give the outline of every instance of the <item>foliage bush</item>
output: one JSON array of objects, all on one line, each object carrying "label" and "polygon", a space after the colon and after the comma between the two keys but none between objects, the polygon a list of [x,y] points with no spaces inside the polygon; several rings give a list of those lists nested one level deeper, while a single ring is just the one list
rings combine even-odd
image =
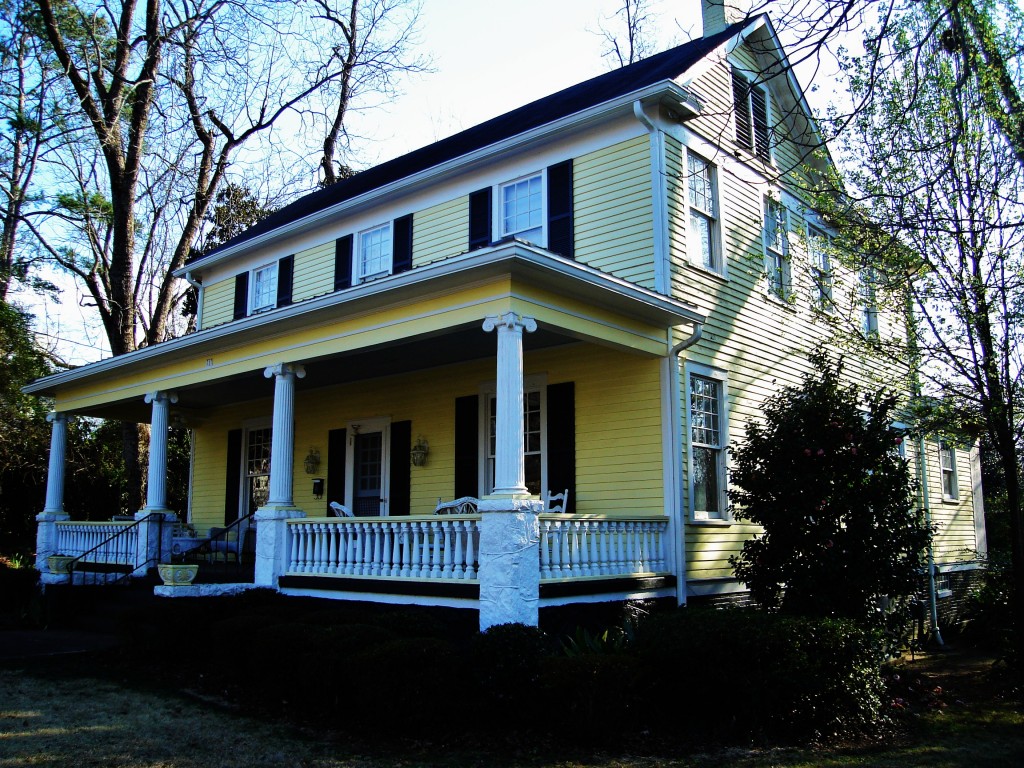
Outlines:
[{"label": "foliage bush", "polygon": [[963,639],[998,654],[998,660],[1020,680],[1024,675],[1022,661],[1017,655],[1014,628],[1013,591],[1014,585],[1011,559],[1008,552],[992,552],[987,559],[985,568],[978,582],[968,595],[962,632]]},{"label": "foliage bush", "polygon": [[[812,370],[798,387],[786,387],[764,403],[764,420],[747,423],[745,441],[733,450],[730,495],[737,518],[763,526],[764,534],[745,542],[741,554],[730,559],[738,579],[748,585],[760,606],[792,615],[847,618],[878,624],[884,619],[893,634],[906,625],[906,606],[919,587],[931,531],[915,507],[916,487],[906,459],[897,452],[905,432],[895,428],[897,397],[882,390],[863,393],[857,385],[845,382],[843,361],[834,362],[820,349],[810,356]],[[880,613],[879,604],[885,599],[891,607],[889,614]]]}]

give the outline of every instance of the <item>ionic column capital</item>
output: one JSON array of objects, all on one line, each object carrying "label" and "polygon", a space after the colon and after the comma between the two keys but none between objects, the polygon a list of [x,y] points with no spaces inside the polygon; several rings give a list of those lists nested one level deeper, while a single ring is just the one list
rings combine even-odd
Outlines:
[{"label": "ionic column capital", "polygon": [[52,424],[61,423],[65,423],[68,416],[66,412],[51,411],[46,416],[46,421]]},{"label": "ionic column capital", "polygon": [[154,403],[165,403],[173,404],[178,402],[178,396],[176,392],[170,391],[155,391],[146,394],[144,398],[145,403],[149,404]]},{"label": "ionic column capital", "polygon": [[495,315],[487,316],[483,323],[483,331],[489,332],[495,329],[504,330],[534,332],[537,328],[537,324],[534,318],[521,316],[517,313],[511,311],[500,315]]},{"label": "ionic column capital", "polygon": [[291,376],[301,379],[307,375],[303,364],[280,363],[265,367],[264,376],[269,379],[274,377]]}]

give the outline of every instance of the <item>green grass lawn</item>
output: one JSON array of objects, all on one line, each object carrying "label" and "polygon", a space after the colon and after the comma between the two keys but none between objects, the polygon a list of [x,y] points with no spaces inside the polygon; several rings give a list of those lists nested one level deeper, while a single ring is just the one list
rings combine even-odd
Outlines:
[{"label": "green grass lawn", "polygon": [[[817,766],[966,766],[970,768],[1024,765],[1024,710],[1002,698],[987,676],[985,660],[950,657],[925,670],[931,681],[945,682],[944,707],[910,717],[901,732],[877,744],[831,744],[795,749],[728,749],[684,754],[684,747],[629,745],[628,756],[561,748],[555,739],[540,743],[523,736],[505,735],[466,741],[450,734],[438,742],[404,740],[397,720],[393,736],[377,738],[303,728],[302,724],[272,724],[246,713],[246,705],[207,701],[182,691],[168,691],[119,679],[110,657],[100,657],[0,670],[0,768],[31,766],[99,766],[115,768],[230,768],[236,766],[277,766],[321,768],[516,766],[571,768],[646,768],[680,766],[759,768]],[[344,722],[344,711],[337,712],[339,723]]]}]

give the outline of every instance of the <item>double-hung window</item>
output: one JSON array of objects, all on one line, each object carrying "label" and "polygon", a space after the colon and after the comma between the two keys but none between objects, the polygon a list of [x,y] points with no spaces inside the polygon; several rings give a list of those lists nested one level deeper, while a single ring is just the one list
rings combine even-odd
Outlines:
[{"label": "double-hung window", "polygon": [[819,229],[809,225],[807,235],[807,246],[812,279],[812,287],[814,303],[817,308],[827,312],[831,312],[833,307],[831,258],[829,252],[830,244],[828,235]]},{"label": "double-hung window", "polygon": [[735,66],[732,70],[732,80],[736,135],[736,141],[738,145],[752,152],[766,163],[771,163],[770,132],[770,99],[767,89],[760,85],[755,85]]},{"label": "double-hung window", "polygon": [[391,224],[387,223],[359,232],[355,267],[354,282],[363,282],[390,274],[392,267],[392,258],[393,240],[391,230]]},{"label": "double-hung window", "polygon": [[249,311],[253,313],[269,309],[273,309],[276,305],[278,274],[278,265],[276,262],[255,269],[252,273],[250,302]]},{"label": "double-hung window", "polygon": [[941,480],[942,496],[944,500],[955,501],[959,499],[956,465],[956,456],[954,447],[946,441],[939,441],[939,464]]},{"label": "double-hung window", "polygon": [[764,222],[763,237],[765,252],[765,271],[771,292],[781,298],[787,298],[789,282],[789,262],[788,217],[786,208],[779,201],[767,196],[764,199]]},{"label": "double-hung window", "polygon": [[865,336],[876,336],[879,331],[877,302],[875,288],[876,276],[874,270],[869,268],[862,271],[860,277],[859,290],[861,301],[861,330]]},{"label": "double-hung window", "polygon": [[689,377],[689,414],[691,458],[690,484],[692,520],[725,519],[725,448],[726,444],[724,402],[724,380],[691,373]]},{"label": "double-hung window", "polygon": [[544,195],[542,174],[538,173],[506,183],[501,186],[501,237],[515,237],[544,247]]},{"label": "double-hung window", "polygon": [[[544,420],[544,400],[542,388],[528,388],[524,393],[524,449],[525,483],[530,494],[539,495],[543,494],[545,474],[545,460],[544,456],[545,436],[543,428]],[[486,474],[485,478],[486,492],[491,493],[494,488],[495,479],[496,435],[496,397],[492,394],[486,398],[487,408],[486,418],[487,432]]]},{"label": "double-hung window", "polygon": [[687,152],[688,194],[690,210],[691,249],[693,253],[692,261],[698,265],[715,272],[722,272],[722,263],[717,241],[717,224],[714,170],[713,165],[691,152]]}]

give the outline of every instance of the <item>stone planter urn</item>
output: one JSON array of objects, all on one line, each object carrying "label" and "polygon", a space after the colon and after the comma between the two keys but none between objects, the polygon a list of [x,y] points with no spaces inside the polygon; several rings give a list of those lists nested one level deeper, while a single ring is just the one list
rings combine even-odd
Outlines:
[{"label": "stone planter urn", "polygon": [[158,564],[158,572],[163,581],[166,586],[186,586],[191,584],[197,575],[198,569],[198,564]]},{"label": "stone planter urn", "polygon": [[72,556],[58,555],[52,555],[47,557],[47,566],[50,572],[54,574],[68,574],[70,565],[76,558]]}]

